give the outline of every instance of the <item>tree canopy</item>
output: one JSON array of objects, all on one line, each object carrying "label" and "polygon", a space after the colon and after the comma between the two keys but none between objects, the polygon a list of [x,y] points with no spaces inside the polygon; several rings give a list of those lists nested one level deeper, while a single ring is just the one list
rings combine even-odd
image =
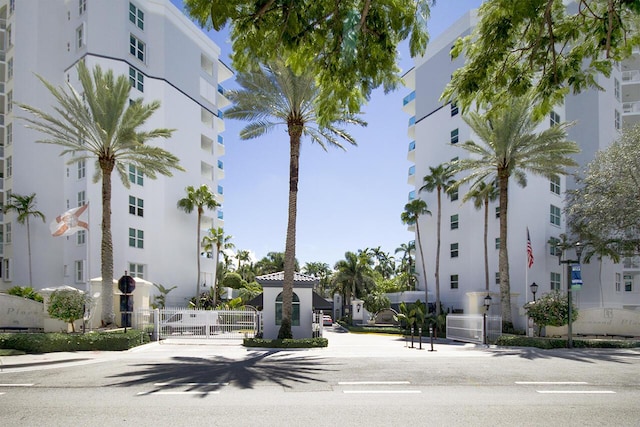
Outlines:
[{"label": "tree canopy", "polygon": [[372,90],[380,86],[387,90],[394,90],[400,81],[398,64],[398,44],[408,38],[411,56],[423,54],[428,41],[426,23],[433,0],[402,0],[392,1],[350,0],[227,0],[183,0],[187,13],[203,27],[219,30],[230,24],[230,35],[233,49],[232,62],[237,71],[246,72],[280,57],[298,74],[308,70],[315,76],[320,92],[318,100],[321,124],[344,107],[353,114],[359,112],[361,104],[368,99]]},{"label": "tree canopy", "polygon": [[481,107],[493,106],[507,102],[513,96],[521,96],[532,89],[537,96],[537,113],[545,112],[571,91],[578,92],[590,87],[598,87],[596,76],[601,73],[608,77],[614,62],[629,57],[634,46],[640,45],[640,32],[638,28],[640,13],[640,2],[628,0],[575,0],[565,7],[565,0],[488,0],[478,9],[479,22],[472,34],[457,40],[451,52],[454,58],[464,54],[466,60],[465,65],[453,73],[452,78],[443,95],[443,99],[457,102],[465,110],[474,102]]}]

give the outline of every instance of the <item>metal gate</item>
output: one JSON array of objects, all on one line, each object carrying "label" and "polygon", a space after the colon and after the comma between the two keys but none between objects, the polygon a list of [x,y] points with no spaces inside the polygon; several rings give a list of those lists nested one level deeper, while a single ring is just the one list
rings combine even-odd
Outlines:
[{"label": "metal gate", "polygon": [[259,312],[250,306],[239,310],[200,310],[179,308],[175,309],[149,310],[140,310],[136,312],[136,327],[152,332],[158,339],[177,338],[228,339],[239,339],[256,337],[261,331],[261,317]]},{"label": "metal gate", "polygon": [[502,320],[501,316],[487,316],[484,319],[483,315],[464,315],[450,314],[446,316],[446,338],[453,340],[474,343],[483,344],[484,341],[483,336],[487,337],[488,342],[494,342],[502,333]]}]

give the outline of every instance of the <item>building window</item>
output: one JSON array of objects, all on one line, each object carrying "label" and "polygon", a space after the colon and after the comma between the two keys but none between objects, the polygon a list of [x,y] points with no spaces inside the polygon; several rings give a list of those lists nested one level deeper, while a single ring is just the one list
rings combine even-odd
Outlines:
[{"label": "building window", "polygon": [[76,47],[77,49],[81,49],[84,45],[84,24],[79,26],[76,30]]},{"label": "building window", "polygon": [[78,0],[79,8],[79,15],[82,15],[85,11],[86,13],[86,0]]},{"label": "building window", "polygon": [[450,104],[451,108],[451,115],[452,117],[458,114],[459,110],[458,109],[457,103],[453,102]]},{"label": "building window", "polygon": [[[300,302],[299,298],[295,292],[294,292],[292,296],[292,303],[291,326],[300,326]],[[275,306],[276,316],[275,314],[276,325],[280,325],[282,320],[282,292],[276,298]]]},{"label": "building window", "polygon": [[75,282],[80,283],[85,281],[84,274],[84,260],[76,260],[74,263]]},{"label": "building window", "polygon": [[559,239],[554,237],[550,237],[549,242],[549,255],[553,256],[557,256],[561,255],[561,249],[557,246],[561,243]]},{"label": "building window", "polygon": [[560,177],[556,175],[554,175],[550,180],[550,191],[555,194],[560,195]]},{"label": "building window", "polygon": [[495,216],[496,218],[500,218],[500,206],[497,206],[495,209]]},{"label": "building window", "polygon": [[556,111],[551,111],[550,114],[550,126],[554,126],[560,124],[560,115],[555,112]]},{"label": "building window", "polygon": [[456,188],[455,189],[448,192],[449,196],[451,201],[457,201],[459,197],[459,190],[460,189]]},{"label": "building window", "polygon": [[6,281],[11,281],[12,279],[12,264],[11,259],[4,258],[2,261],[2,272],[3,280]]},{"label": "building window", "polygon": [[130,22],[137,26],[139,29],[144,30],[144,12],[131,2],[129,4],[129,18]]},{"label": "building window", "polygon": [[129,165],[129,179],[131,183],[143,186],[144,181],[143,178],[143,174],[140,169],[139,169],[132,165]]},{"label": "building window", "polygon": [[130,83],[133,88],[135,88],[141,92],[144,92],[144,77],[142,73],[133,67],[129,67],[129,77]]},{"label": "building window", "polygon": [[145,44],[137,38],[132,34],[130,34],[130,54],[138,59],[143,62],[145,61]]},{"label": "building window", "polygon": [[7,94],[7,111],[10,112],[12,111],[13,105],[13,92],[11,91],[10,90]]},{"label": "building window", "polygon": [[561,218],[561,213],[560,208],[553,205],[550,205],[550,223],[556,225],[556,226],[560,226]]},{"label": "building window", "polygon": [[617,101],[621,101],[621,95],[620,97],[621,92],[620,87],[620,83],[618,79],[616,78],[614,78],[614,94]]},{"label": "building window", "polygon": [[10,58],[7,62],[7,73],[8,79],[11,79],[13,76],[13,66],[14,62],[13,58]]},{"label": "building window", "polygon": [[495,284],[498,285],[500,284],[500,274],[501,273],[497,272],[495,274]]},{"label": "building window", "polygon": [[12,226],[11,222],[7,222],[6,224],[5,222],[5,234],[4,232],[5,243],[10,244],[12,243]]},{"label": "building window", "polygon": [[620,114],[618,110],[614,110],[614,125],[616,130],[620,130],[621,128],[621,118]]},{"label": "building window", "polygon": [[137,198],[133,196],[129,196],[129,213],[133,215],[137,215],[138,216],[143,217],[144,211],[143,199]]},{"label": "building window", "polygon": [[12,13],[15,11],[15,0],[10,0],[9,5],[9,12]]},{"label": "building window", "polygon": [[144,279],[144,273],[145,269],[143,264],[129,263],[129,267],[128,274],[133,277],[136,278]]},{"label": "building window", "polygon": [[450,275],[450,288],[453,289],[458,289],[459,287],[459,276],[456,274],[452,275]]},{"label": "building window", "polygon": [[450,140],[451,144],[455,144],[458,143],[459,139],[459,129],[457,128],[450,132]]},{"label": "building window", "polygon": [[7,45],[10,49],[13,45],[12,40],[12,28],[9,24],[9,26],[7,26],[6,33]]},{"label": "building window", "polygon": [[6,127],[6,145],[11,145],[12,143],[12,123],[8,123]]},{"label": "building window", "polygon": [[77,245],[84,245],[86,242],[86,230],[80,230],[76,233],[76,237],[77,241],[76,240]]},{"label": "building window", "polygon": [[457,258],[459,255],[459,244],[457,243],[452,243],[450,246],[450,254],[451,258]]},{"label": "building window", "polygon": [[621,290],[621,274],[619,273],[615,273],[615,290],[616,292],[620,292]]},{"label": "building window", "polygon": [[500,248],[500,238],[496,238],[495,241],[495,249],[499,250]]},{"label": "building window", "polygon": [[84,179],[86,175],[86,161],[84,159],[77,161],[77,178],[80,179]]},{"label": "building window", "polygon": [[140,248],[140,249],[144,248],[144,234],[143,230],[138,230],[133,228],[129,228],[129,247]]},{"label": "building window", "polygon": [[453,214],[455,215],[451,215],[450,220],[451,226],[451,230],[454,230],[459,228],[459,215],[457,214]]},{"label": "building window", "polygon": [[624,281],[624,291],[627,292],[632,292],[633,290],[633,277],[634,276],[625,274],[623,277]]},{"label": "building window", "polygon": [[12,175],[12,156],[8,156],[6,159],[6,167],[5,176],[6,178],[10,178]]},{"label": "building window", "polygon": [[561,289],[561,273],[551,272],[550,275],[550,285],[551,291],[560,291]]},{"label": "building window", "polygon": [[78,207],[83,206],[86,204],[86,195],[85,191],[81,191],[77,193],[77,205]]}]

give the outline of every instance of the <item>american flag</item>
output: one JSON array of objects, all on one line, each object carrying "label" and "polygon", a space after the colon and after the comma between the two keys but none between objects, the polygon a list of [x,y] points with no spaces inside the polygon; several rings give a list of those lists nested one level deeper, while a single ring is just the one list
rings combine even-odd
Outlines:
[{"label": "american flag", "polygon": [[527,260],[528,268],[531,268],[533,264],[534,260],[534,258],[532,248],[529,231],[528,226],[527,228]]}]

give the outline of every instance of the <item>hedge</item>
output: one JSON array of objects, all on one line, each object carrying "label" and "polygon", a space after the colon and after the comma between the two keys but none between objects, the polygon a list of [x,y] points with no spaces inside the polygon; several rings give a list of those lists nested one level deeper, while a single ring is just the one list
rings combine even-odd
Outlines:
[{"label": "hedge", "polygon": [[123,351],[149,342],[149,334],[141,331],[131,329],[125,333],[121,330],[109,332],[92,332],[84,334],[78,333],[0,333],[0,348],[20,350],[29,353],[69,352],[76,351],[90,351],[94,350],[109,351]]},{"label": "hedge", "polygon": [[[544,349],[567,348],[567,340],[559,338],[550,338],[532,337],[508,335],[502,335],[496,340],[495,344],[499,346],[532,347]],[[579,339],[573,338],[573,348],[635,348],[640,347],[640,340],[627,340],[605,339]]]},{"label": "hedge", "polygon": [[245,338],[242,344],[246,347],[278,348],[311,348],[328,347],[328,340],[324,338],[288,339],[274,339],[252,338]]}]

